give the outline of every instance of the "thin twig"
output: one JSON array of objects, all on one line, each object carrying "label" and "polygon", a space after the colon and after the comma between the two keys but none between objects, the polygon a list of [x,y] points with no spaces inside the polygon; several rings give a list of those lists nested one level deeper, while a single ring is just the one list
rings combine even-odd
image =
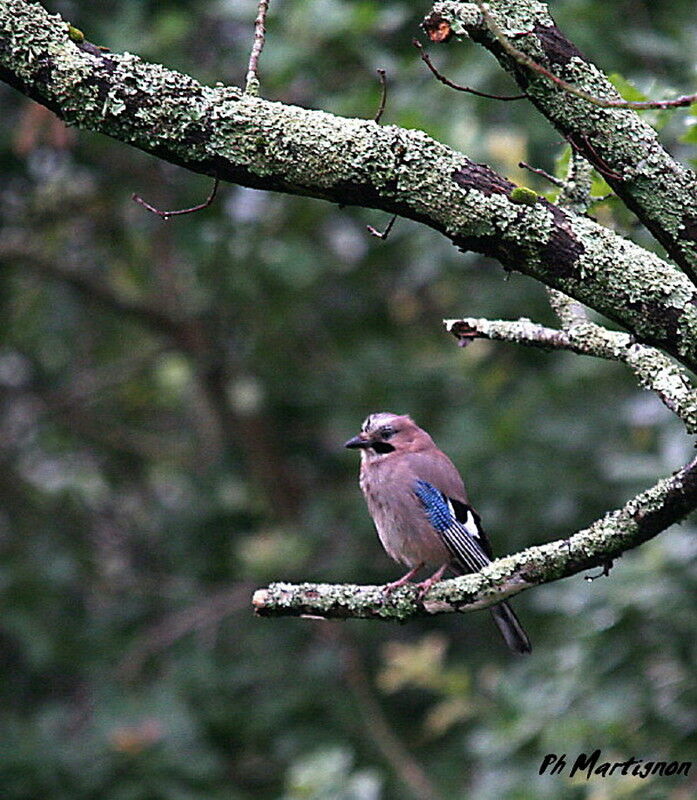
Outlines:
[{"label": "thin twig", "polygon": [[589,574],[584,577],[587,582],[592,582],[601,577],[608,577],[612,568],[614,565],[614,560],[609,560],[603,564],[600,571],[594,574]]},{"label": "thin twig", "polygon": [[518,62],[550,80],[564,90],[599,107],[606,108],[618,108],[639,110],[654,109],[664,109],[688,106],[697,100],[697,93],[689,95],[684,95],[677,98],[654,101],[639,101],[615,100],[597,97],[575,86],[560,78],[513,45],[491,14],[488,5],[480,0],[473,0],[482,14],[487,28],[508,53],[512,57]]},{"label": "thin twig", "polygon": [[387,90],[386,71],[383,69],[376,69],[378,75],[381,87],[381,100],[376,114],[374,118],[375,123],[379,123],[385,108],[387,96]]},{"label": "thin twig", "polygon": [[397,218],[397,214],[394,214],[388,223],[384,231],[380,232],[377,229],[370,225],[365,225],[371,235],[384,241],[387,239]]},{"label": "thin twig", "polygon": [[258,62],[265,43],[265,22],[270,0],[259,0],[257,16],[255,20],[255,29],[253,45],[250,54],[246,79],[245,90],[245,94],[257,95],[259,90],[258,69]]},{"label": "thin twig", "polygon": [[481,97],[505,101],[510,101],[524,99],[528,96],[523,94],[509,96],[492,94],[473,89],[469,87],[463,86],[452,81],[439,72],[424,49],[422,44],[417,40],[413,38],[412,42],[415,47],[419,49],[421,58],[435,77],[445,85],[458,91],[466,92]]},{"label": "thin twig", "polygon": [[149,211],[159,216],[165,221],[174,216],[178,216],[193,213],[207,208],[212,204],[217,192],[219,184],[219,178],[215,176],[213,187],[207,198],[204,202],[190,208],[175,210],[161,210],[153,206],[143,199],[139,194],[132,194],[132,200],[145,208]]},{"label": "thin twig", "polygon": [[542,169],[533,167],[525,162],[520,160],[518,167],[526,169],[544,178],[559,188],[563,188],[565,184],[564,181],[554,176]]}]

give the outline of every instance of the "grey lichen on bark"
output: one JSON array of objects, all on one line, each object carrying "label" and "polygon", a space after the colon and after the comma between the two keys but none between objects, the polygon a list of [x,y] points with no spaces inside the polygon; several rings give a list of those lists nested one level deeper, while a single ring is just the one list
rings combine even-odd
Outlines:
[{"label": "grey lichen on bark", "polygon": [[534,586],[561,579],[609,562],[626,551],[643,543],[690,512],[697,501],[697,458],[673,475],[660,481],[625,504],[569,538],[530,548],[494,561],[480,572],[442,581],[434,585],[421,600],[416,586],[406,585],[390,593],[385,592],[383,587],[348,584],[278,583],[257,590],[253,597],[254,610],[261,616],[304,616],[341,619],[350,617],[402,621],[421,616],[479,610]]},{"label": "grey lichen on bark", "polygon": [[475,339],[485,339],[503,341],[547,349],[558,349],[624,363],[633,371],[642,387],[656,393],[666,407],[682,420],[688,433],[697,433],[697,392],[683,369],[658,349],[636,343],[631,336],[623,332],[613,331],[583,318],[578,318],[562,330],[545,327],[525,318],[510,321],[470,318],[444,320],[445,329],[465,345]]},{"label": "grey lichen on bark", "polygon": [[[424,25],[428,28],[430,18],[447,21],[456,35],[466,36],[488,48],[514,77],[533,103],[555,126],[598,170],[613,189],[663,245],[671,256],[693,280],[697,280],[697,174],[674,159],[661,145],[654,129],[633,110],[617,108],[601,108],[566,92],[549,80],[516,62],[489,31],[477,4],[446,0],[435,3]],[[621,99],[616,89],[600,69],[586,59],[555,25],[546,4],[532,0],[496,0],[487,4],[491,14],[515,47],[558,76],[598,98]]]},{"label": "grey lichen on bark", "polygon": [[245,95],[236,87],[205,87],[191,78],[128,54],[100,53],[93,45],[71,41],[65,23],[39,6],[19,0],[6,0],[0,7],[0,76],[77,126],[98,131],[193,170],[252,187],[314,196],[335,202],[383,209],[422,222],[445,234],[460,248],[476,250],[499,259],[507,269],[519,270],[574,297],[627,327],[638,339],[660,346],[693,368],[697,368],[697,292],[688,279],[670,264],[588,219],[575,216],[543,200],[530,206],[515,204],[510,197],[514,185],[421,132],[284,105]]}]

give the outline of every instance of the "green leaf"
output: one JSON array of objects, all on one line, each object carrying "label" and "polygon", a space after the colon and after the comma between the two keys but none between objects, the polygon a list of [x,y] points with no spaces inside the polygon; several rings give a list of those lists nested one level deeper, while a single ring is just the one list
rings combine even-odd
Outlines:
[{"label": "green leaf", "polygon": [[639,102],[646,101],[650,99],[619,73],[615,72],[608,76],[610,81],[618,91],[624,100],[632,102]]}]

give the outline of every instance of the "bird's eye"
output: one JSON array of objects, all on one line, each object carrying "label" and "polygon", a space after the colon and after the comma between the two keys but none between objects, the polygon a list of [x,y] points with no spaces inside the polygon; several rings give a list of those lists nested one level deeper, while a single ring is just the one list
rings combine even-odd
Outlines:
[{"label": "bird's eye", "polygon": [[385,426],[380,429],[380,435],[383,440],[387,440],[395,434],[395,429],[390,426]]}]

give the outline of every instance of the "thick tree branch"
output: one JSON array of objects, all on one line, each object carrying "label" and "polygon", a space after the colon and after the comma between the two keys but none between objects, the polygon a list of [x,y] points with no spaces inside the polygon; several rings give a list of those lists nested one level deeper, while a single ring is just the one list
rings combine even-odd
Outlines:
[{"label": "thick tree branch", "polygon": [[[424,24],[427,31],[432,30],[436,41],[443,41],[442,30],[444,25],[457,35],[465,35],[489,49],[542,113],[601,174],[616,193],[647,227],[691,278],[697,281],[697,175],[671,157],[660,144],[656,133],[635,111],[615,108],[601,108],[565,91],[545,77],[519,62],[501,43],[490,29],[477,4],[447,1],[435,3]],[[557,28],[548,11],[547,4],[536,0],[497,0],[488,4],[489,11],[506,37],[515,44],[515,48],[561,78],[595,97],[622,100],[606,76],[581,53]]]},{"label": "thick tree branch", "polygon": [[[0,7],[0,77],[53,110],[68,123],[105,134],[187,168],[247,186],[318,197],[338,203],[377,208],[422,222],[445,234],[456,246],[495,257],[508,269],[516,269],[570,295],[623,325],[642,341],[661,347],[694,369],[697,365],[697,291],[687,278],[668,263],[588,219],[567,212],[541,198],[531,204],[518,204],[511,195],[515,185],[420,132],[288,106],[252,97],[235,88],[204,87],[191,78],[143,61],[131,54],[102,53],[87,43],[77,44],[68,37],[66,23],[34,3],[6,0]],[[688,208],[683,198],[677,207]]]},{"label": "thick tree branch", "polygon": [[546,77],[565,91],[590,103],[605,108],[623,108],[636,110],[665,109],[689,106],[697,100],[697,94],[683,95],[676,98],[651,101],[630,101],[622,99],[611,99],[598,97],[560,78],[513,45],[511,41],[495,20],[490,11],[487,3],[482,0],[474,0],[475,4],[480,10],[489,30],[495,37],[506,52],[522,65]]},{"label": "thick tree branch", "polygon": [[512,321],[466,318],[455,320],[444,320],[445,328],[464,345],[476,339],[486,339],[504,341],[548,349],[560,349],[624,363],[633,371],[642,387],[655,392],[664,404],[683,421],[688,433],[697,433],[697,392],[690,383],[684,371],[668,357],[654,348],[638,344],[628,334],[609,330],[592,322],[580,318],[565,330],[559,330],[542,326],[524,318]]},{"label": "thick tree branch", "polygon": [[384,587],[346,584],[300,584],[276,583],[254,592],[253,605],[257,614],[264,616],[312,616],[328,618],[366,618],[399,621],[441,613],[474,611],[486,607],[531,587],[565,578],[606,563],[655,536],[669,526],[683,519],[697,504],[697,458],[680,470],[637,496],[620,509],[614,511],[567,539],[529,548],[513,555],[496,560],[480,572],[437,583],[420,602],[416,585],[407,585],[389,594],[384,594]]}]

